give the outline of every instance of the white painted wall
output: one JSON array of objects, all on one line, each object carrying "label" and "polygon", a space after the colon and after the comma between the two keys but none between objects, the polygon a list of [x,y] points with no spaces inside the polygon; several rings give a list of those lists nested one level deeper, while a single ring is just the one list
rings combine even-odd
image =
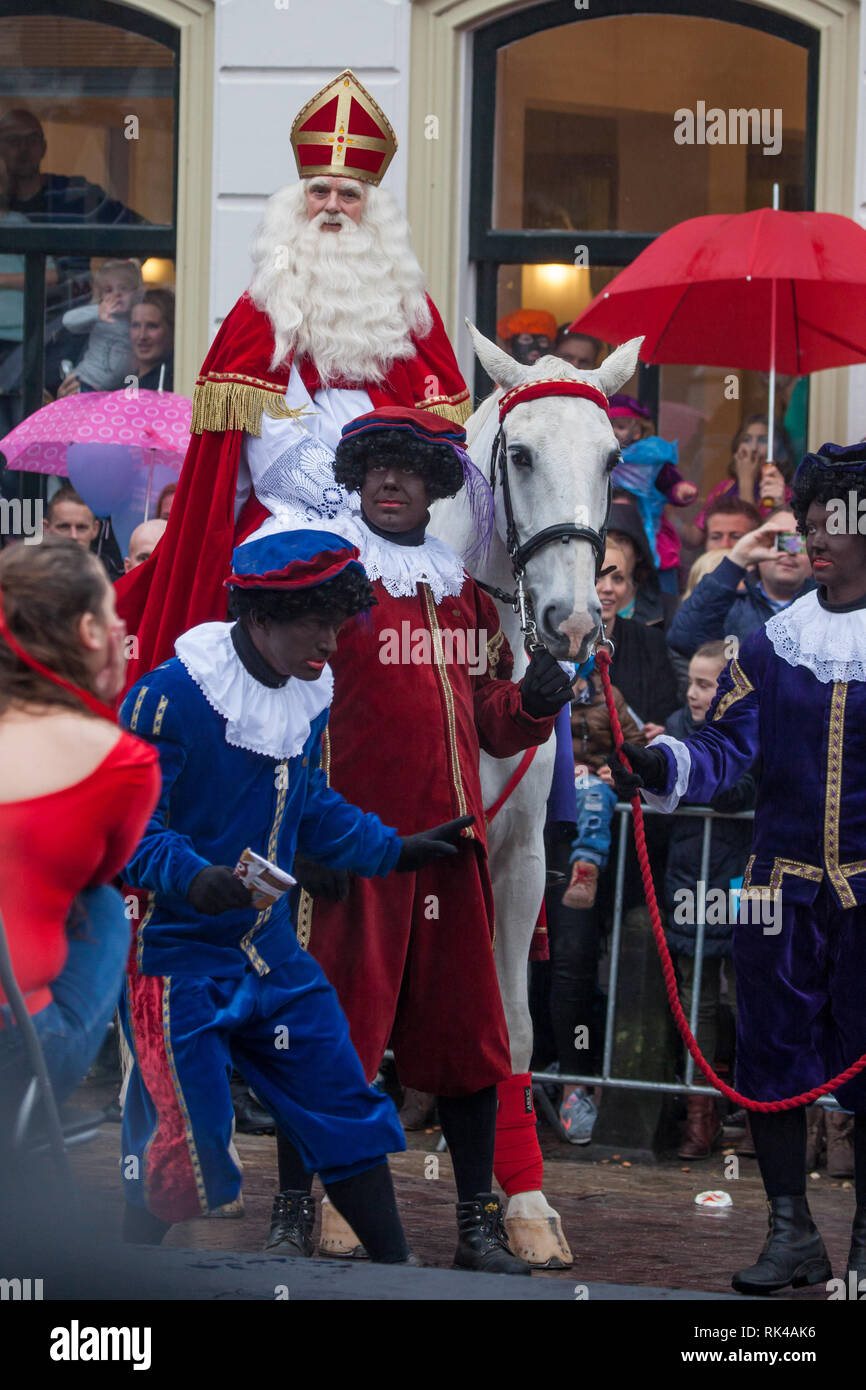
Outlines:
[{"label": "white painted wall", "polygon": [[212,333],[247,286],[251,269],[250,248],[266,199],[279,188],[298,179],[289,137],[292,121],[302,105],[343,68],[350,67],[385,112],[397,134],[399,147],[383,183],[405,207],[410,11],[409,0],[215,0],[215,96],[210,316]]}]

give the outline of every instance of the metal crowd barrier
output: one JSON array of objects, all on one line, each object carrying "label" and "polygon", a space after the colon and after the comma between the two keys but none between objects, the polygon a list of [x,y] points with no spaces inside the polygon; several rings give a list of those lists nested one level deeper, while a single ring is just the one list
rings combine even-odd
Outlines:
[{"label": "metal crowd barrier", "polygon": [[[716,1095],[715,1087],[694,1083],[695,1061],[688,1052],[684,1082],[670,1083],[650,1079],[620,1078],[612,1074],[620,948],[622,935],[625,864],[631,807],[629,803],[618,802],[615,809],[619,819],[612,927],[610,943],[610,966],[601,1075],[532,1073],[533,1082],[576,1084],[679,1094]],[[754,811],[723,813],[702,806],[681,806],[671,815],[698,817],[704,821],[699,875],[696,887],[696,933],[693,989],[689,1023],[692,1033],[696,1035],[701,991],[706,923],[706,887],[709,875],[713,822],[717,820],[754,820]],[[644,804],[644,816],[665,814]],[[656,883],[656,891],[661,900],[662,884]],[[698,890],[697,884],[703,884],[703,889]]]}]

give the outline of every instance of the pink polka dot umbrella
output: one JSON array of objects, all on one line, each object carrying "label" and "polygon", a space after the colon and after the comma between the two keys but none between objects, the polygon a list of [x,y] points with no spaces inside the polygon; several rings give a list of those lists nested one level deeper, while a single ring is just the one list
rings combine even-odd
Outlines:
[{"label": "pink polka dot umbrella", "polygon": [[70,446],[83,444],[123,446],[140,452],[139,468],[167,467],[178,475],[190,440],[191,400],[176,394],[143,389],[128,388],[113,392],[90,392],[67,396],[43,407],[24,420],[0,441],[0,451],[6,456],[7,468],[68,476],[67,452]]}]

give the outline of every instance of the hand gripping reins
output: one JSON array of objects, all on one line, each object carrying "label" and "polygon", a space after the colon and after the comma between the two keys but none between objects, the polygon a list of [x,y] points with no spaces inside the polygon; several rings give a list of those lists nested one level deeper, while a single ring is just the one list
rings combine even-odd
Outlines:
[{"label": "hand gripping reins", "polygon": [[[723,1095],[748,1110],[763,1113],[773,1113],[805,1106],[830,1093],[854,1078],[866,1068],[866,1053],[851,1066],[823,1084],[796,1096],[768,1102],[757,1101],[742,1095],[720,1079],[703,1055],[690,1028],[679,999],[673,963],[664,932],[654,886],[646,844],[645,829],[640,793],[636,790],[631,800],[635,845],[654,938],[661,962],[669,1005],[681,1036],[695,1062],[707,1080]],[[624,739],[612,692],[609,669],[611,653],[605,648],[599,648],[594,656],[601,675],[603,690],[616,750],[622,765],[629,771],[633,771],[622,752]]]}]

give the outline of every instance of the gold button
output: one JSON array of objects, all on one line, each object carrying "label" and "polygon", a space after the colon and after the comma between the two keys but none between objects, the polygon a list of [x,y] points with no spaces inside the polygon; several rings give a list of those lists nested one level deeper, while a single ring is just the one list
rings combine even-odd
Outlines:
[{"label": "gold button", "polygon": [[455,607],[452,611],[453,616],[458,617],[460,616],[460,610],[456,608]]},{"label": "gold button", "polygon": [[305,756],[302,760],[302,766],[306,767],[308,763],[308,759]]}]

